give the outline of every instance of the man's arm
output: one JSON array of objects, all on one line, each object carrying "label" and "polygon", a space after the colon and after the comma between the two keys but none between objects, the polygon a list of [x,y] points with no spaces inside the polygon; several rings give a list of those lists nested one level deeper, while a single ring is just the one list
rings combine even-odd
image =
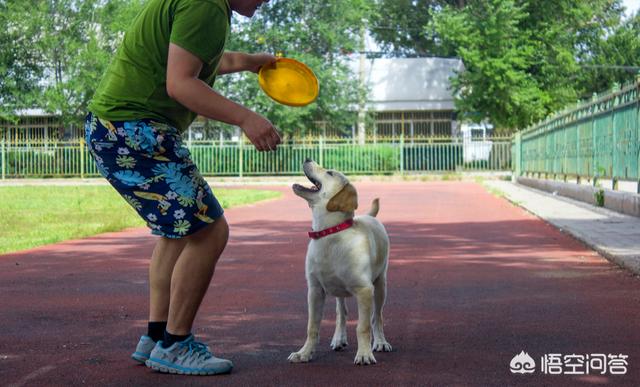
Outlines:
[{"label": "man's arm", "polygon": [[225,74],[246,71],[258,72],[261,66],[275,61],[276,57],[270,54],[263,53],[257,54],[249,54],[238,52],[225,51],[222,57],[217,73],[220,74]]},{"label": "man's arm", "polygon": [[198,78],[203,64],[200,59],[188,51],[172,43],[169,47],[168,61],[166,78],[167,90],[168,95],[190,110],[205,117],[238,126],[243,130],[249,139],[259,151],[275,150],[280,141],[279,135],[269,120],[257,114],[243,106],[224,97],[215,91],[204,82]]}]

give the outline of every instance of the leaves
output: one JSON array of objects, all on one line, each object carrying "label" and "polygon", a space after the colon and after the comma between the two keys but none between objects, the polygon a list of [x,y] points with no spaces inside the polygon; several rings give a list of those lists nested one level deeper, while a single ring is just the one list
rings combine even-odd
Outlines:
[{"label": "leaves", "polygon": [[488,120],[504,132],[525,127],[549,114],[594,92],[609,88],[615,80],[620,83],[634,79],[629,70],[615,70],[612,65],[638,66],[640,33],[637,22],[620,23],[622,8],[619,0],[532,0],[378,0],[372,29],[373,34],[387,52],[393,50],[394,55],[427,55],[456,56],[462,59],[466,70],[452,80],[458,110],[461,117],[475,121]]},{"label": "leaves", "polygon": [[439,33],[430,27],[432,19],[444,6],[459,6],[459,0],[379,0],[377,10],[373,13],[370,27],[372,36],[380,43],[386,52],[393,52],[395,56],[440,56],[449,57],[455,55],[455,47],[439,44],[440,39]]},{"label": "leaves", "polygon": [[0,25],[4,26],[0,30],[0,117],[7,119],[16,119],[16,111],[32,105],[32,92],[37,89],[37,84],[42,75],[37,59],[38,53],[33,47],[32,38],[36,36],[37,26],[32,24],[28,24],[23,21],[30,19],[30,8],[28,2],[18,0],[0,1]]},{"label": "leaves", "polygon": [[[640,63],[640,13],[636,13],[633,17],[626,20],[616,29],[598,43],[590,54],[585,56],[584,61],[588,67],[583,68],[584,74],[581,86],[583,97],[588,97],[590,92],[606,90],[616,83],[623,84],[630,81],[639,73]],[[618,67],[611,68],[612,63]]]},{"label": "leaves", "polygon": [[123,28],[129,24],[142,5],[143,0],[111,0],[107,2],[102,0],[9,0],[0,4],[0,20],[4,26],[12,26],[0,32],[0,99],[2,103],[2,115],[10,115],[18,109],[41,108],[48,112],[61,115],[65,124],[72,123],[79,124],[86,113],[86,108],[112,56],[123,35]]},{"label": "leaves", "polygon": [[462,116],[475,121],[488,120],[503,132],[524,128],[575,101],[587,91],[599,87],[595,82],[584,81],[583,60],[593,54],[608,30],[618,25],[621,10],[618,1],[596,0],[577,2],[570,0],[541,0],[534,2],[510,0],[473,0],[463,9],[446,8],[434,17],[433,27],[442,38],[442,45],[448,48],[454,48],[467,69],[451,81],[457,96],[456,105]]}]

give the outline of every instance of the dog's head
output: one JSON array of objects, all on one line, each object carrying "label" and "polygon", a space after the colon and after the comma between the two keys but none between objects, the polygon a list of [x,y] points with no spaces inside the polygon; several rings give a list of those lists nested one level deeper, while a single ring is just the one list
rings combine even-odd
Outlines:
[{"label": "dog's head", "polygon": [[308,158],[303,165],[303,170],[306,176],[313,185],[312,187],[308,188],[298,184],[294,184],[292,188],[295,194],[306,200],[311,208],[321,210],[325,209],[330,212],[353,212],[358,207],[357,197],[357,193],[354,187],[343,174],[334,170],[326,170]]}]

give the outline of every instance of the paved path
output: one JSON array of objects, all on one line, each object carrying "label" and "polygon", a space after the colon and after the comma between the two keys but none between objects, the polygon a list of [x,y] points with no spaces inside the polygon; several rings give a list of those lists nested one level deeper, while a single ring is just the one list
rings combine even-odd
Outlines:
[{"label": "paved path", "polygon": [[[160,384],[179,385],[359,386],[434,385],[438,386],[573,385],[636,385],[640,384],[640,280],[587,249],[583,244],[507,201],[488,193],[482,186],[471,182],[381,183],[359,183],[360,212],[366,211],[372,198],[381,197],[380,219],[386,224],[392,242],[388,302],[385,310],[386,334],[395,351],[377,355],[378,365],[363,367],[352,366],[355,349],[355,304],[350,300],[349,349],[335,354],[329,348],[334,316],[333,302],[327,304],[317,359],[308,364],[288,364],[285,358],[303,343],[306,323],[306,301],[303,263],[311,214],[305,203],[286,190],[283,199],[227,211],[232,230],[231,239],[196,322],[196,334],[212,345],[215,352],[233,359],[237,367],[231,375],[212,377],[182,377],[157,374],[127,359],[146,324],[146,270],[154,239],[144,229],[108,234],[0,257],[0,384],[12,386],[60,385],[153,386]],[[627,375],[542,375],[539,365],[541,356],[553,354],[628,354]],[[514,375],[508,370],[511,359],[524,350],[539,364],[533,375]]]}]

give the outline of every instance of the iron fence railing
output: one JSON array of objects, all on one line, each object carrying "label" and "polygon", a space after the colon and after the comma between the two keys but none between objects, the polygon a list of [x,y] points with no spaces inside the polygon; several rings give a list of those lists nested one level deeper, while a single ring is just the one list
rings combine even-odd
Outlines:
[{"label": "iron fence railing", "polygon": [[615,189],[619,181],[636,181],[640,193],[640,78],[635,82],[600,95],[595,95],[590,101],[578,103],[576,107],[560,112],[540,123],[515,135],[512,150],[516,175],[530,175],[566,179],[571,178],[586,179],[595,183],[600,179],[610,179]]},{"label": "iron fence railing", "polygon": [[[323,165],[350,174],[383,174],[460,171],[505,171],[511,169],[511,139],[505,137],[481,140],[464,140],[457,138],[402,138],[398,140],[378,139],[360,144],[351,139],[327,138],[318,137],[285,142],[279,146],[276,152],[258,152],[247,140],[233,141],[198,141],[186,142],[192,156],[202,174],[212,176],[296,175],[301,173],[301,163],[309,157]],[[76,141],[64,142],[20,142],[1,140],[0,145],[2,178],[53,177],[87,177],[99,175],[82,139]]]}]

